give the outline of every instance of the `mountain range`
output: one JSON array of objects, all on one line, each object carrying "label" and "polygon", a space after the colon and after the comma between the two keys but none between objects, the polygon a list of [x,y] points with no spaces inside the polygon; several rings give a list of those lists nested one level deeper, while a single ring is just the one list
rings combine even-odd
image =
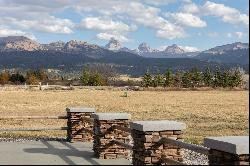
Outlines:
[{"label": "mountain range", "polygon": [[196,65],[202,68],[209,66],[215,66],[230,67],[239,65],[248,67],[249,63],[249,43],[242,43],[238,42],[221,46],[217,46],[207,50],[199,52],[191,52],[186,50],[182,47],[175,44],[167,47],[163,50],[152,49],[147,43],[142,43],[135,49],[124,48],[121,43],[113,38],[104,46],[100,46],[83,41],[71,40],[67,42],[59,41],[46,44],[41,44],[26,37],[22,36],[10,36],[8,37],[0,37],[0,68],[12,67],[17,68],[42,67],[53,67],[64,66],[71,67],[82,66],[87,63],[102,63],[111,64],[114,66],[118,66],[124,72],[132,72],[139,73],[135,70],[143,71],[147,68],[151,68],[155,70],[163,70],[163,68],[170,67],[176,69],[186,69]]},{"label": "mountain range", "polygon": [[199,52],[191,52],[187,51],[180,46],[179,46],[175,44],[172,45],[167,47],[162,51],[155,49],[151,48],[148,44],[144,42],[139,45],[138,48],[134,49],[130,49],[126,47],[122,47],[122,45],[119,41],[114,39],[115,38],[111,38],[109,42],[104,48],[105,48],[112,51],[121,51],[133,53],[139,55],[143,57],[158,58],[184,58],[193,57],[199,54]]}]

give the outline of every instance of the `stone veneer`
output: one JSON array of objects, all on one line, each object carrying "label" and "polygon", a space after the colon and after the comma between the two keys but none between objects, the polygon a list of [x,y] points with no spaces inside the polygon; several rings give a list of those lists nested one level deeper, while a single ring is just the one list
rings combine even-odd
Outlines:
[{"label": "stone veneer", "polygon": [[173,159],[178,161],[182,161],[181,149],[175,146],[166,143],[162,144],[157,143],[162,137],[169,138],[176,140],[183,140],[183,130],[187,126],[183,123],[172,121],[162,120],[164,121],[140,121],[130,122],[130,126],[132,130],[132,136],[134,143],[134,145],[132,157],[132,161],[133,165],[144,165],[165,164],[161,159],[163,156],[167,158]]},{"label": "stone veneer", "polygon": [[119,141],[123,143],[129,144],[131,140],[130,137],[130,133],[124,131],[116,130],[118,129],[112,130],[110,130],[110,127],[117,125],[119,126],[128,128],[129,124],[130,114],[124,113],[96,113],[98,114],[93,114],[92,116],[94,120],[94,137],[93,148],[95,156],[101,159],[108,159],[125,158],[129,158],[130,154],[130,150],[127,149],[121,146],[113,144],[110,144],[110,141],[115,140]]},{"label": "stone veneer", "polygon": [[95,113],[95,108],[66,108],[68,120],[67,124],[68,128],[67,133],[67,140],[72,142],[83,141],[89,141],[89,142],[93,140],[93,135],[90,133],[85,131],[84,129],[86,129],[92,131],[93,131],[93,124],[89,122],[87,122],[81,119],[83,117],[87,118],[91,118],[91,114],[94,113]]},{"label": "stone veneer", "polygon": [[208,137],[204,139],[204,145],[209,148],[210,148],[208,157],[209,161],[209,165],[249,165],[249,136],[227,136],[225,137]]}]

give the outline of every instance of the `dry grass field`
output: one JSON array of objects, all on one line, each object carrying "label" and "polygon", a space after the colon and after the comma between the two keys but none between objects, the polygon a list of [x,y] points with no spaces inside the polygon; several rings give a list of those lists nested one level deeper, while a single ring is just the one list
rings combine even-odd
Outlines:
[{"label": "dry grass field", "polygon": [[[248,135],[249,128],[248,127],[249,91],[165,91],[128,91],[128,97],[123,97],[124,92],[115,90],[101,90],[79,89],[71,91],[27,91],[23,90],[15,91],[0,91],[0,116],[42,116],[65,115],[65,108],[78,106],[87,107],[95,107],[98,112],[126,112],[132,114],[132,120],[175,120],[187,123],[187,128],[185,132],[185,140],[200,144],[205,136],[240,135]],[[0,128],[31,127],[55,127],[66,126],[66,120],[18,120],[12,121],[4,120],[0,120]],[[49,131],[47,132],[0,132],[0,137],[38,136],[51,136],[55,137],[60,136],[66,136],[66,131]]]}]

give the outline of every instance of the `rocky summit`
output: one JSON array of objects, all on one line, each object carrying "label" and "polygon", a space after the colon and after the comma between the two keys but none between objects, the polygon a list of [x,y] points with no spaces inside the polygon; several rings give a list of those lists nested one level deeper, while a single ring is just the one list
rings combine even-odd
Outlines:
[{"label": "rocky summit", "polygon": [[31,51],[42,50],[43,48],[40,44],[26,37],[20,36],[12,36],[8,37],[0,37],[0,50],[9,51],[13,50],[22,51]]},{"label": "rocky summit", "polygon": [[114,38],[111,38],[109,42],[105,47],[106,49],[114,51],[120,51],[118,50],[122,49],[122,45],[119,41]]},{"label": "rocky summit", "polygon": [[170,54],[182,54],[186,53],[186,51],[177,45],[175,44],[171,45],[173,46],[168,46],[164,51],[165,53]]}]

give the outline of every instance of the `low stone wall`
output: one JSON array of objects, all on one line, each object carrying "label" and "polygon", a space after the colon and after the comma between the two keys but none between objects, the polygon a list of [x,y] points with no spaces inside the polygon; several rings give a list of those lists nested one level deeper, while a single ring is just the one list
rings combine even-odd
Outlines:
[{"label": "low stone wall", "polygon": [[171,121],[138,121],[136,122],[131,122],[132,135],[133,141],[134,139],[133,158],[132,156],[133,165],[142,165],[161,164],[163,163],[162,158],[163,157],[173,159],[178,161],[182,161],[181,149],[175,146],[166,143],[162,144],[158,144],[158,141],[162,138],[170,138],[176,140],[182,140],[183,129],[185,129],[185,124],[177,122]]},{"label": "low stone wall", "polygon": [[[93,141],[93,150],[96,157],[102,159],[132,158],[132,165],[149,165],[170,164],[164,162],[169,162],[173,164],[178,164],[183,161],[182,150],[180,147],[186,148],[193,151],[208,155],[209,165],[249,165],[249,136],[238,136],[216,137],[207,137],[204,141],[204,149],[197,146],[178,141],[183,141],[183,132],[186,127],[184,123],[173,121],[164,120],[158,121],[139,121],[129,122],[131,117],[130,114],[124,113],[95,113],[95,108],[67,108],[68,124],[68,140],[73,141]],[[171,139],[178,140],[173,142]],[[170,138],[168,139],[161,139],[163,138]]]},{"label": "low stone wall", "polygon": [[242,154],[240,155],[229,153],[222,151],[211,149],[209,153],[208,160],[209,158],[209,164],[212,165],[244,165],[249,165],[249,155],[247,154]]},{"label": "low stone wall", "polygon": [[208,157],[209,161],[209,165],[249,165],[249,136],[228,136],[226,137],[209,137],[205,138],[204,142],[205,146],[210,148]]},{"label": "low stone wall", "polygon": [[67,135],[67,140],[72,141],[70,142],[83,141],[87,141],[89,142],[93,140],[93,135],[85,130],[83,129],[86,129],[90,131],[93,131],[93,124],[89,122],[87,122],[81,119],[82,118],[91,118],[92,113],[95,113],[95,109],[93,108],[66,108],[68,118],[67,127],[68,125]]},{"label": "low stone wall", "polygon": [[93,149],[96,157],[100,158],[101,159],[108,159],[125,158],[129,158],[130,156],[130,150],[127,149],[118,145],[113,144],[109,143],[113,140],[116,140],[123,143],[129,144],[131,140],[130,137],[130,133],[127,132],[114,129],[114,130],[110,127],[115,126],[119,126],[129,128],[129,124],[130,114],[122,113],[100,113],[98,114],[93,114],[92,116],[94,119],[94,136]]}]

